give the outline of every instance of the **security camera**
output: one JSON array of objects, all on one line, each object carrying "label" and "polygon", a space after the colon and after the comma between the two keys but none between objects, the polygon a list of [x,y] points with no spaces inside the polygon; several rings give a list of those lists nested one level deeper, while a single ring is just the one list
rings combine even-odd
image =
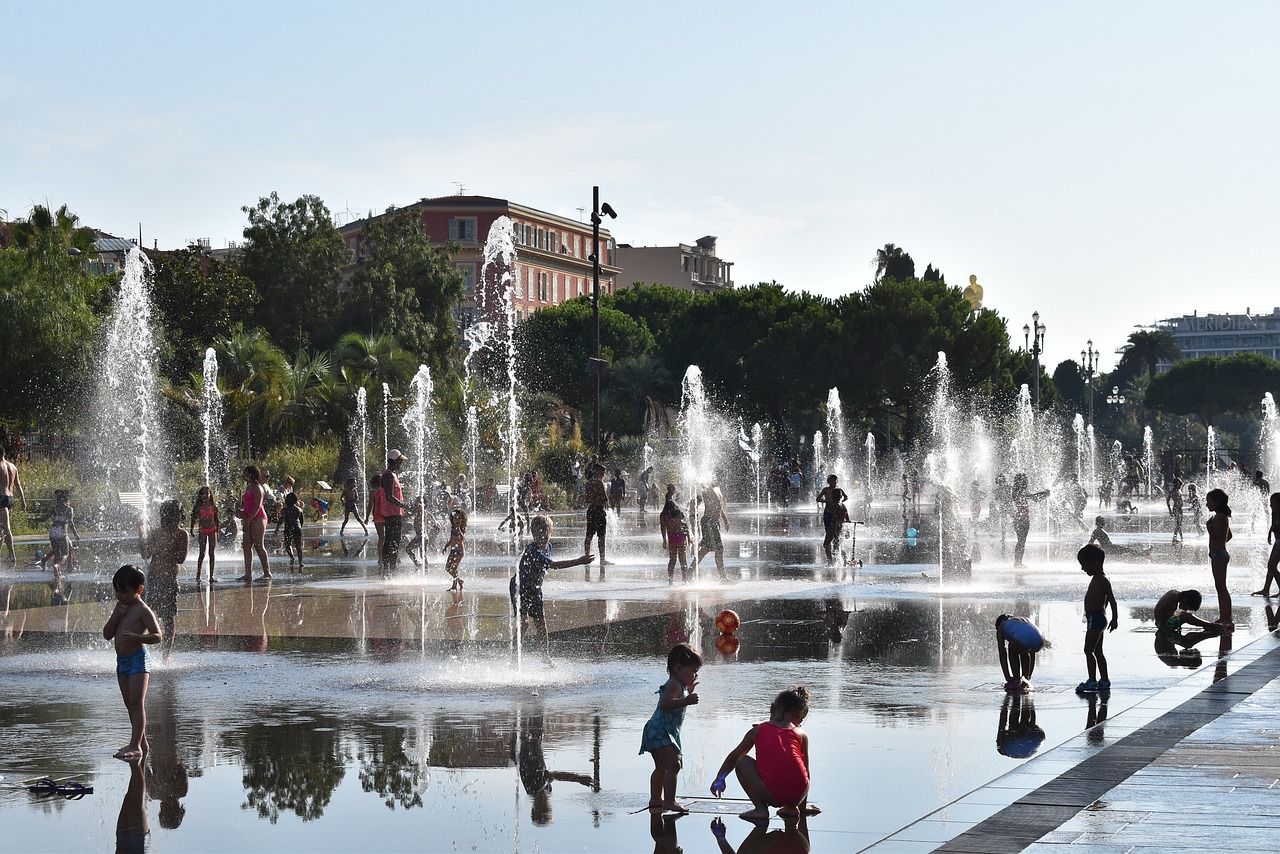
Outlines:
[{"label": "security camera", "polygon": [[606,215],[612,218],[617,218],[617,214],[615,210],[606,202],[601,205],[601,212]]}]

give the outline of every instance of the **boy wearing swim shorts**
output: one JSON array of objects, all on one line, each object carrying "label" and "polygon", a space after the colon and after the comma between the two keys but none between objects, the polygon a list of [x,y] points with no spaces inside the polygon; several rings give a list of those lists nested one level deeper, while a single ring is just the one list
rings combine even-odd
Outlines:
[{"label": "boy wearing swim shorts", "polygon": [[[1085,545],[1076,555],[1082,569],[1091,579],[1084,600],[1086,631],[1083,650],[1085,655],[1088,679],[1077,686],[1076,693],[1095,693],[1110,690],[1111,686],[1103,649],[1104,631],[1114,631],[1118,624],[1118,607],[1109,580],[1104,573],[1105,552],[1097,545]],[[1106,606],[1112,609],[1112,617],[1109,624],[1106,619]]]},{"label": "boy wearing swim shorts", "polygon": [[163,639],[155,614],[142,599],[145,577],[141,569],[133,565],[124,565],[116,573],[112,581],[118,603],[103,629],[103,639],[114,640],[117,657],[117,676],[122,697],[130,718],[131,736],[130,743],[114,754],[115,758],[133,760],[140,758],[149,750],[145,732],[145,697],[149,679],[149,666],[146,645],[158,643]]}]

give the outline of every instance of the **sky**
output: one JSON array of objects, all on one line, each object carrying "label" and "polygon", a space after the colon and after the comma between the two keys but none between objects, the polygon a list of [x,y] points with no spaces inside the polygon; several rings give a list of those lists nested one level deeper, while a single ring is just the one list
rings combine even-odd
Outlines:
[{"label": "sky", "polygon": [[713,234],[738,286],[764,281],[834,297],[867,287],[876,250],[892,242],[960,287],[974,274],[1018,346],[1035,310],[1046,327],[1044,361],[1049,372],[1093,341],[1107,370],[1133,328],[1183,314],[1270,312],[1280,299],[1269,273],[1277,229],[1280,52],[1274,48],[1280,4],[1157,2],[664,2],[291,2],[117,3],[9,4],[0,41],[0,216],[25,217],[33,204],[67,205],[88,225],[168,250],[208,237],[216,248],[243,237],[244,207],[275,190],[285,200],[316,194],[342,219],[457,191],[494,196],[574,218],[590,205],[593,184],[620,215],[608,224],[619,243],[668,246]]}]

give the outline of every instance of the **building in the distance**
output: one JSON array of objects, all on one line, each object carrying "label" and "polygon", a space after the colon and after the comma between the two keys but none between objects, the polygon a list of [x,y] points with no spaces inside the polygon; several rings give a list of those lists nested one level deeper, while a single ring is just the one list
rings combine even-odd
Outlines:
[{"label": "building in the distance", "polygon": [[[1268,314],[1254,314],[1247,308],[1244,314],[1213,314],[1201,315],[1197,313],[1158,321],[1157,328],[1170,332],[1185,359],[1209,356],[1229,356],[1241,353],[1254,353],[1280,360],[1280,306]],[[1161,364],[1160,370],[1167,368],[1168,364]]]},{"label": "building in the distance", "polygon": [[705,236],[692,245],[637,247],[622,243],[617,246],[617,265],[621,270],[619,280],[625,287],[637,282],[667,285],[675,288],[705,292],[715,291],[733,287],[731,271],[732,263],[716,257],[716,236]]},{"label": "building in the distance", "polygon": [[[526,318],[534,311],[592,292],[592,225],[498,198],[467,195],[455,195],[421,200],[406,207],[419,211],[426,233],[435,245],[453,240],[460,248],[453,265],[463,273],[466,291],[457,316],[463,329],[477,321],[480,304],[495,310],[501,304],[494,293],[496,281],[476,287],[484,268],[484,248],[494,222],[504,215],[512,220],[516,253],[514,279],[514,305],[517,321]],[[613,293],[619,270],[614,262],[615,244],[608,231],[600,229],[600,293]],[[353,258],[347,274],[355,270],[354,262],[361,251],[360,235],[369,219],[361,219],[338,228]]]}]

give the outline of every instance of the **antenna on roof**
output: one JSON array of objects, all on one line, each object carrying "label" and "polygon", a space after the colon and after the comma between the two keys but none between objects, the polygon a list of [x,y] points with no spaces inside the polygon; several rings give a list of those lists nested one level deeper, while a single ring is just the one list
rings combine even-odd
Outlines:
[{"label": "antenna on roof", "polygon": [[453,181],[453,182],[457,188],[457,195],[461,196],[465,194],[466,189],[463,183],[457,181]]},{"label": "antenna on roof", "polygon": [[576,209],[579,215],[579,221],[582,222],[583,220],[583,214],[586,208],[582,207],[577,207]]}]

